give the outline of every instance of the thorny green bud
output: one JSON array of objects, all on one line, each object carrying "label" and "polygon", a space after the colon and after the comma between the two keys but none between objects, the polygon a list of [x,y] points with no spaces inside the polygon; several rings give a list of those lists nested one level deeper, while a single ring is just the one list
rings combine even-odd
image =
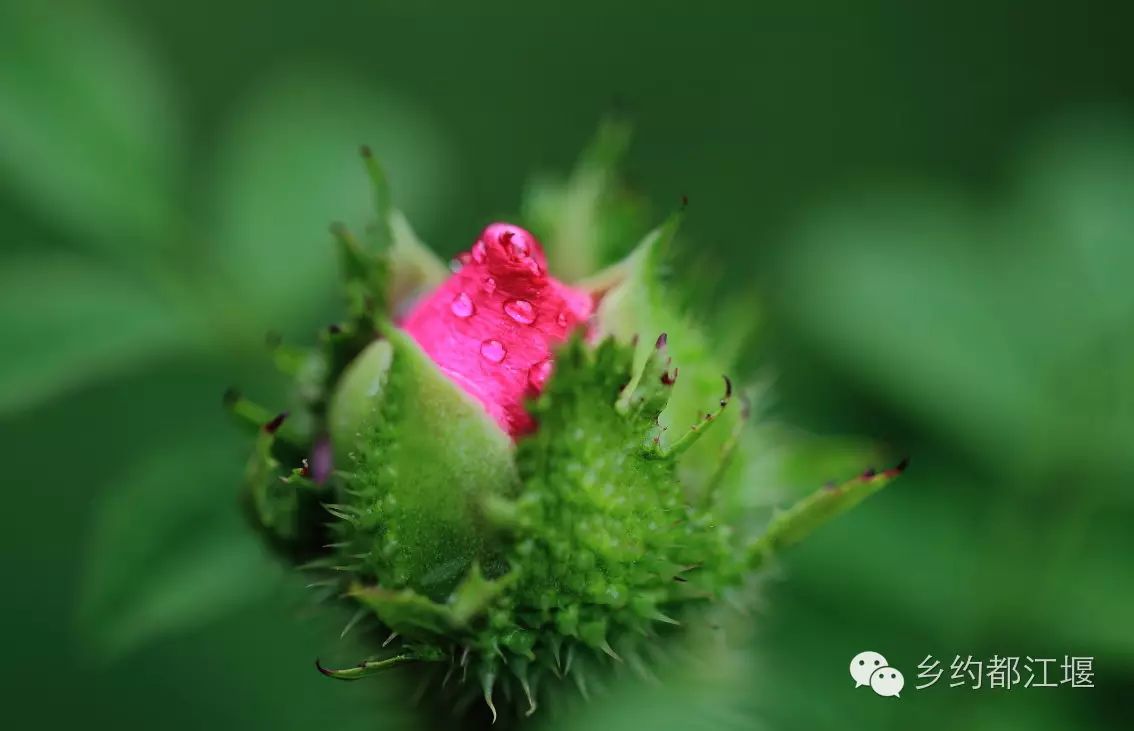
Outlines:
[{"label": "thorny green bud", "polygon": [[[379,219],[365,242],[334,226],[344,272],[348,314],[309,351],[277,351],[276,361],[296,378],[304,412],[285,420],[235,395],[228,401],[234,414],[259,428],[246,476],[245,501],[254,520],[275,545],[318,576],[313,583],[358,609],[352,624],[367,622],[387,638],[375,654],[346,669],[318,668],[329,677],[352,680],[406,664],[418,668],[458,708],[481,697],[495,719],[503,702],[518,714],[532,714],[544,698],[587,689],[612,663],[644,670],[670,636],[727,596],[738,597],[769,556],[885,485],[906,467],[866,473],[821,488],[755,530],[759,517],[749,509],[745,444],[754,429],[746,396],[732,382],[713,342],[676,309],[661,274],[680,224],[680,212],[652,232],[622,261],[571,286],[555,279],[535,235],[502,222],[485,228],[451,274],[418,240],[395,207],[378,162],[364,149]],[[601,199],[615,190],[612,163],[626,142],[610,124],[571,179],[539,187],[534,209],[549,241],[570,241],[550,259],[598,262],[628,218]]]}]

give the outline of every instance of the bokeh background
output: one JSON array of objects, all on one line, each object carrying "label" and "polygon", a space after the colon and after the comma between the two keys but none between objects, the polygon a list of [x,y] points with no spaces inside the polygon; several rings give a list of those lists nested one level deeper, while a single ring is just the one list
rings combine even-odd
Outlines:
[{"label": "bokeh background", "polygon": [[[567,170],[603,115],[616,106],[636,124],[625,174],[661,216],[689,195],[686,235],[709,258],[713,289],[756,294],[760,334],[738,375],[776,378],[776,415],[816,434],[868,434],[913,458],[907,477],[783,557],[737,664],[677,686],[618,685],[579,715],[543,720],[547,728],[1000,729],[1128,728],[1134,669],[1134,83],[1129,4],[1099,2],[797,3],[579,2],[540,9],[527,2],[295,2],[239,0],[0,3],[0,450],[3,454],[2,713],[9,728],[420,729],[424,723],[396,682],[332,683],[314,674],[312,658],[334,652],[343,617],[306,611],[303,586],[265,555],[234,509],[245,444],[219,408],[223,388],[238,383],[270,403],[284,386],[268,376],[262,338],[271,329],[298,338],[335,317],[334,260],[325,227],[333,218],[359,225],[368,205],[355,147],[369,141],[391,170],[397,199],[424,238],[446,256],[462,249],[487,220],[515,211],[531,173]],[[1097,688],[911,689],[924,655],[1093,656]],[[900,701],[851,688],[846,664],[861,649],[879,650],[907,675]]]}]

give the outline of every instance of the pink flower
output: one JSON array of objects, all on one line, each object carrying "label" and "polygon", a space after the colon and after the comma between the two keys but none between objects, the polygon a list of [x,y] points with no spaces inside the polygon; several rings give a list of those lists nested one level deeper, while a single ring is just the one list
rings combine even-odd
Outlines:
[{"label": "pink flower", "polygon": [[414,307],[402,326],[451,380],[482,403],[501,428],[514,437],[531,431],[535,426],[523,403],[525,399],[539,393],[553,370],[552,347],[566,340],[571,331],[590,316],[593,306],[590,295],[558,281],[547,273],[546,258],[537,240],[527,230],[504,222],[488,225],[469,252],[460,255],[461,269]]}]

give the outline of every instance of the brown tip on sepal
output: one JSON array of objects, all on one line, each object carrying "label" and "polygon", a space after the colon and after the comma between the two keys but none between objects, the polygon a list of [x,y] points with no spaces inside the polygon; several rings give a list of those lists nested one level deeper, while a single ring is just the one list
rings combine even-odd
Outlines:
[{"label": "brown tip on sepal", "polygon": [[689,202],[688,196],[683,194],[681,197],[681,211],[687,209]]},{"label": "brown tip on sepal", "polygon": [[226,388],[222,396],[222,405],[227,408],[231,408],[242,398],[242,394],[235,387],[231,387]]},{"label": "brown tip on sepal", "polygon": [[362,157],[368,159],[373,157],[373,152],[369,145],[365,144],[361,144],[359,150],[359,152]]},{"label": "brown tip on sepal", "polygon": [[904,457],[897,465],[885,471],[884,474],[888,477],[896,477],[902,474],[909,467],[909,457]]},{"label": "brown tip on sepal", "polygon": [[274,434],[284,422],[288,416],[288,412],[285,411],[280,413],[263,426],[264,431],[269,434]]},{"label": "brown tip on sepal", "polygon": [[663,385],[672,386],[676,381],[679,374],[679,368],[675,368],[671,374],[669,371],[664,371],[660,376],[660,381]]},{"label": "brown tip on sepal", "polygon": [[868,479],[872,478],[876,476],[877,472],[873,467],[865,469],[861,476],[864,479]]},{"label": "brown tip on sepal", "polygon": [[318,671],[323,675],[334,679],[338,679],[334,672],[324,667],[321,663],[320,659],[316,657],[315,661],[315,665]]},{"label": "brown tip on sepal", "polygon": [[720,405],[723,409],[731,399],[733,391],[733,385],[731,380],[728,375],[722,373],[722,377],[725,383],[725,392],[724,397],[720,400]]},{"label": "brown tip on sepal", "polygon": [[655,344],[655,348],[659,350],[667,346],[668,340],[667,333],[663,332],[658,336]]}]

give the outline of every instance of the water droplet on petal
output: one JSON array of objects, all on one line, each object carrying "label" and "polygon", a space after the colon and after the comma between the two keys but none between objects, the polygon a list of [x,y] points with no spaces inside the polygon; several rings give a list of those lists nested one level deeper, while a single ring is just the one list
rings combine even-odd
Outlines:
[{"label": "water droplet on petal", "polygon": [[506,355],[506,349],[500,341],[495,339],[489,339],[482,342],[480,348],[481,355],[486,359],[494,363],[499,363],[503,361]]},{"label": "water droplet on petal", "polygon": [[568,321],[567,317],[565,312],[560,312],[557,317],[557,324],[561,327],[567,327]]},{"label": "water droplet on petal", "polygon": [[540,391],[546,383],[553,369],[553,361],[550,357],[532,366],[529,370],[529,382],[536,391]]},{"label": "water droplet on petal", "polygon": [[451,273],[459,273],[463,266],[463,262],[458,258],[454,258],[449,261],[448,267]]},{"label": "water droplet on petal", "polygon": [[453,314],[460,318],[467,318],[474,314],[475,310],[475,306],[470,297],[466,293],[462,292],[454,297],[450,304],[450,308]]},{"label": "water droplet on petal", "polygon": [[484,291],[490,294],[496,290],[497,284],[496,279],[490,276],[485,278],[482,284]]},{"label": "water droplet on petal", "polygon": [[478,240],[472,247],[471,254],[474,261],[479,264],[485,263],[486,255],[486,247],[483,241]]},{"label": "water droplet on petal", "polygon": [[508,301],[504,306],[504,311],[513,320],[521,324],[531,324],[535,319],[535,311],[533,305],[525,300],[520,299]]}]

